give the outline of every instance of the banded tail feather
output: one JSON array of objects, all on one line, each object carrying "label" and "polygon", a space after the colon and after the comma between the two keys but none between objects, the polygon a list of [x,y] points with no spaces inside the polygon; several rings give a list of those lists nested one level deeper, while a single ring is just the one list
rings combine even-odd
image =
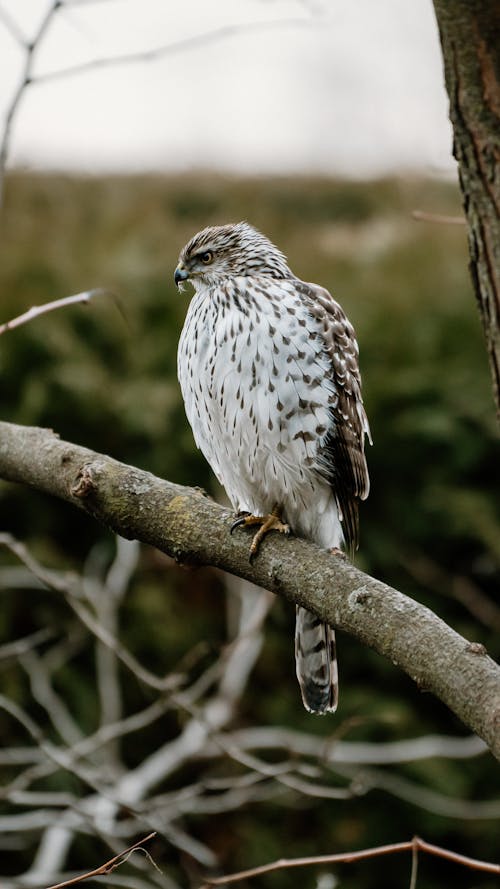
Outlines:
[{"label": "banded tail feather", "polygon": [[338,675],[334,629],[322,621],[316,615],[301,607],[296,608],[295,654],[296,660],[296,672],[305,708],[312,713],[323,714],[336,711],[338,702]]}]

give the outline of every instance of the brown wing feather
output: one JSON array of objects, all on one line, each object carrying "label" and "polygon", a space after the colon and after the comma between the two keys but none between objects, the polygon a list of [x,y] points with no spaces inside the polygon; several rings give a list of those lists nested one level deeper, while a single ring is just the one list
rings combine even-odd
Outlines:
[{"label": "brown wing feather", "polygon": [[332,424],[323,443],[325,468],[340,509],[346,546],[351,553],[358,547],[358,502],[369,495],[369,476],[364,450],[365,434],[370,440],[370,432],[361,394],[361,382],[358,361],[358,348],[354,330],[341,307],[333,298],[327,290],[316,285],[300,282],[299,289],[309,302],[311,314],[319,321],[338,397],[332,408]]}]

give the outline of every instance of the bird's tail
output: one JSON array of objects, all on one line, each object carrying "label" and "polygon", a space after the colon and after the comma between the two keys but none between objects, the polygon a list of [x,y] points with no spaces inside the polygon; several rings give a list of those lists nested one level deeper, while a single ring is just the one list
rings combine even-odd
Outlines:
[{"label": "bird's tail", "polygon": [[305,708],[312,713],[323,714],[336,711],[338,700],[338,675],[336,655],[335,634],[333,628],[302,607],[297,607],[296,612],[295,654],[296,660],[296,671]]}]

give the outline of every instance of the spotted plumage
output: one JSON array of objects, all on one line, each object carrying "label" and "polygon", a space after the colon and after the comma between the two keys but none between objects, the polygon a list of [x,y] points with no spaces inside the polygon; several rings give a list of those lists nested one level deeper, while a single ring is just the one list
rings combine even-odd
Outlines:
[{"label": "spotted plumage", "polygon": [[[196,234],[181,252],[174,279],[180,287],[189,279],[195,289],[179,342],[178,374],[186,411],[196,441],[228,495],[236,511],[258,516],[274,515],[288,524],[294,533],[327,548],[356,548],[358,533],[358,501],[368,496],[369,482],[363,444],[369,429],[361,397],[357,344],[354,331],[343,310],[325,289],[296,279],[281,251],[251,225],[243,223],[210,227]],[[296,664],[304,705],[313,712],[334,711],[337,705],[337,673],[334,631],[303,608],[297,608],[296,635]]]}]

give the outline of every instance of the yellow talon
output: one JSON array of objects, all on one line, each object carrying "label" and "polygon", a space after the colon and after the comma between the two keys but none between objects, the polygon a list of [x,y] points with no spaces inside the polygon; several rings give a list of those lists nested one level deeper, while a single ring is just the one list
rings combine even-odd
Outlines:
[{"label": "yellow talon", "polygon": [[264,516],[258,516],[251,514],[245,515],[237,519],[231,527],[231,534],[237,526],[249,527],[255,525],[260,525],[260,528],[254,536],[250,548],[250,562],[256,556],[261,542],[270,531],[277,531],[286,535],[290,534],[290,529],[289,525],[283,522],[277,512],[273,512]]}]

